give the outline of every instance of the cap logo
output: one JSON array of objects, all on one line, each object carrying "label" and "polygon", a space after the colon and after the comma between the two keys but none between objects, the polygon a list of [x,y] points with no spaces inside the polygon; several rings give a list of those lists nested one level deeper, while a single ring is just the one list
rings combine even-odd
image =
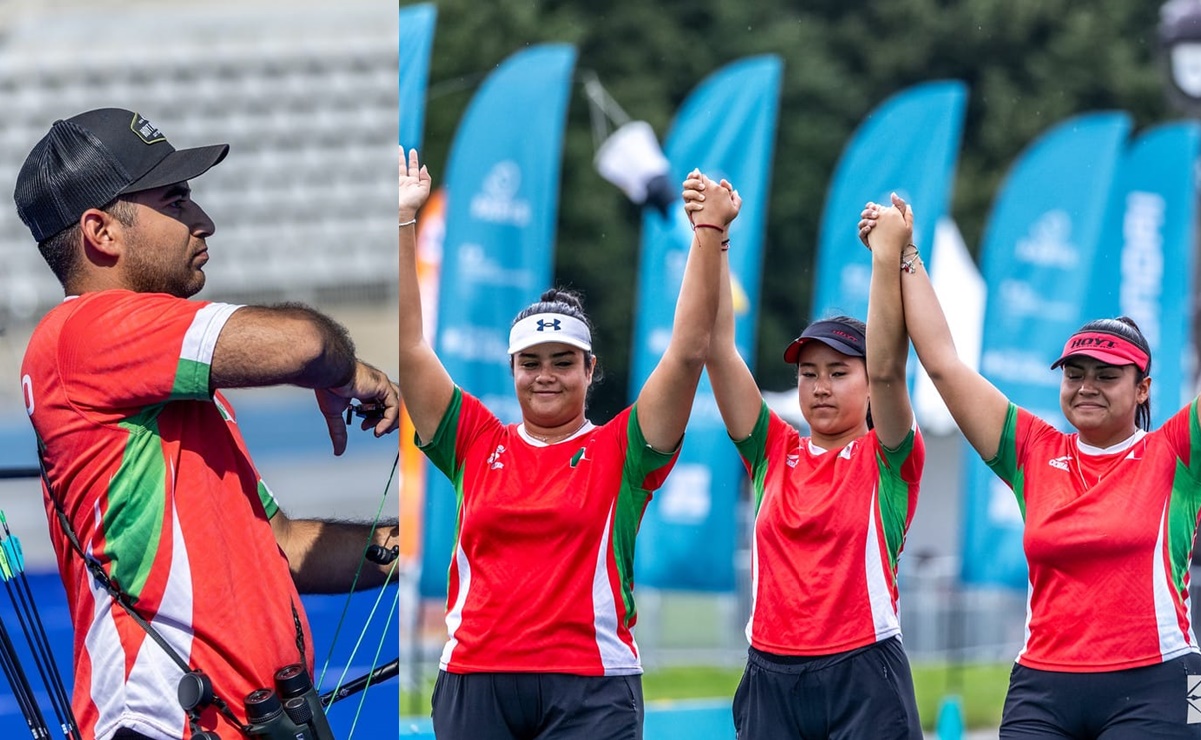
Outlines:
[{"label": "cap logo", "polygon": [[1085,348],[1090,348],[1111,349],[1117,347],[1117,343],[1114,340],[1091,336],[1089,337],[1079,337],[1072,339],[1069,343],[1069,348],[1073,350]]},{"label": "cap logo", "polygon": [[[567,315],[548,312],[527,316],[515,322],[510,330],[508,354],[512,355],[539,344],[555,342],[568,344],[586,352],[591,352],[591,334],[586,323],[580,319]],[[550,333],[554,333],[553,338],[545,335]]]},{"label": "cap logo", "polygon": [[1060,358],[1051,367],[1055,368],[1066,363],[1071,355],[1080,354],[1088,356],[1107,364],[1118,366],[1128,364],[1134,364],[1144,373],[1148,372],[1150,367],[1150,356],[1145,350],[1123,337],[1105,332],[1093,330],[1079,331],[1067,340]]},{"label": "cap logo", "polygon": [[165,136],[152,124],[146,119],[140,115],[135,113],[131,126],[131,130],[146,144],[152,144],[166,140]]}]

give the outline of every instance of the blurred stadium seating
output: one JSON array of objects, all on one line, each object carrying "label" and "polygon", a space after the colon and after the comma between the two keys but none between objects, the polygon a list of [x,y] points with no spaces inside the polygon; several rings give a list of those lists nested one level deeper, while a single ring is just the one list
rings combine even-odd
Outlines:
[{"label": "blurred stadium seating", "polygon": [[[227,160],[193,184],[194,196],[216,222],[202,298],[240,302],[305,301],[347,324],[363,358],[394,375],[396,362],[396,270],[395,230],[397,103],[397,14],[393,7],[369,0],[326,3],[313,0],[213,0],[202,4],[166,6],[144,0],[116,0],[102,4],[75,0],[5,0],[0,3],[0,93],[5,118],[0,133],[0,426],[9,466],[29,467],[35,449],[19,391],[17,367],[32,326],[63,294],[11,204],[12,187],[25,155],[55,120],[95,107],[121,107],[140,111],[179,148],[226,142],[232,147]],[[336,490],[339,516],[371,519],[396,451],[396,436],[377,439],[355,432],[347,456],[333,458],[322,422],[307,391],[258,389],[237,402],[245,430],[258,423],[261,433],[247,435],[258,464],[293,516],[329,516]],[[53,567],[36,480],[6,481],[0,497],[15,531],[24,533],[32,570],[46,575]],[[396,731],[395,689],[386,686],[373,695],[359,724],[360,737],[386,737]],[[0,737],[18,737],[24,727],[6,683],[0,680]],[[341,603],[328,613],[307,604],[316,635],[336,623]],[[64,612],[47,601],[42,615],[62,633],[69,631]],[[397,635],[394,621],[386,638],[388,658]],[[341,716],[349,726],[356,708],[348,701]]]},{"label": "blurred stadium seating", "polygon": [[[24,156],[54,120],[94,107],[116,106],[137,110],[159,127],[178,148],[226,141],[232,146],[228,159],[194,184],[195,197],[217,222],[204,298],[227,300],[305,300],[323,304],[392,299],[395,294],[396,255],[390,213],[394,204],[397,115],[397,16],[372,2],[288,3],[259,0],[222,7],[171,7],[169,24],[164,24],[162,5],[125,2],[97,10],[90,3],[20,4],[26,12],[0,15],[0,97],[5,103],[5,124],[0,129],[0,183],[4,183],[6,202]],[[61,298],[61,291],[11,206],[0,208],[0,326],[30,323]]]}]

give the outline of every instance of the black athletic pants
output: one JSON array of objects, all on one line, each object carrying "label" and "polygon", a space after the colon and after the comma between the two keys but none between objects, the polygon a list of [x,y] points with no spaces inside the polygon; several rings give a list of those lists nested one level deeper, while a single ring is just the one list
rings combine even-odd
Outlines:
[{"label": "black athletic pants", "polygon": [[644,713],[640,675],[596,677],[543,673],[494,673],[458,674],[440,671],[432,697],[433,727],[437,740],[641,740]]},{"label": "black athletic pants", "polygon": [[1004,706],[1000,736],[1004,740],[1039,738],[1073,738],[1077,740],[1128,740],[1201,738],[1201,655],[1191,653],[1163,663],[1138,668],[1100,673],[1071,673],[1038,670],[1015,664]]},{"label": "black athletic pants", "polygon": [[777,656],[750,648],[746,670],[733,700],[733,715],[738,740],[921,740],[922,734],[908,661],[898,636],[866,647],[833,655],[814,657]]}]

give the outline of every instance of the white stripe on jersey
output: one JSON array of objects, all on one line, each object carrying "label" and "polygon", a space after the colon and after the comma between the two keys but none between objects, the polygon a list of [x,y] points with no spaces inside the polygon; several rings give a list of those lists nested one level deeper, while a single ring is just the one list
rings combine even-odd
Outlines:
[{"label": "white stripe on jersey", "polygon": [[212,303],[201,308],[195,315],[184,337],[181,349],[180,359],[193,361],[206,365],[211,364],[212,354],[219,334],[231,314],[243,306],[234,304]]},{"label": "white stripe on jersey", "polygon": [[1195,638],[1191,646],[1185,639],[1181,631],[1177,617],[1174,600],[1171,593],[1171,576],[1167,571],[1164,560],[1166,556],[1164,535],[1170,502],[1165,503],[1159,524],[1156,544],[1153,554],[1153,592],[1160,650],[1164,662],[1189,652],[1196,652]]},{"label": "white stripe on jersey", "polygon": [[[171,697],[178,686],[182,671],[158,644],[148,638],[142,644],[130,672],[127,699],[127,710],[141,716],[152,717],[151,724],[166,732],[174,733],[184,726],[186,716],[177,702],[164,701],[162,697]],[[194,591],[187,549],[178,517],[178,509],[173,499],[171,504],[172,518],[172,555],[167,581],[159,610],[151,624],[184,661],[190,663],[190,653],[194,636],[191,621],[193,599],[197,597]],[[168,481],[176,480],[175,470],[168,472]]]},{"label": "white stripe on jersey", "polygon": [[458,644],[455,635],[462,622],[464,604],[467,598],[471,580],[471,571],[469,561],[460,543],[456,543],[455,567],[458,573],[458,595],[453,606],[448,611],[446,617],[448,640],[445,646],[440,661],[440,669],[447,670],[454,649]]},{"label": "white stripe on jersey", "polygon": [[1018,661],[1028,651],[1031,631],[1030,630],[1030,624],[1032,617],[1032,604],[1033,586],[1028,577],[1028,583],[1026,605],[1026,617],[1024,627],[1024,632],[1023,645],[1018,655]]},{"label": "white stripe on jersey", "polygon": [[[123,612],[105,591],[89,578],[90,589],[95,609],[84,642],[92,666],[90,696],[99,711],[95,731],[101,736],[135,719],[140,730],[152,728],[168,734],[177,733],[184,724],[184,710],[175,702],[162,700],[175,694],[182,671],[158,644],[147,636],[140,642],[128,679],[125,678],[126,660],[123,646],[116,630],[114,609]],[[193,636],[190,621],[169,616],[173,612],[190,615],[192,594],[191,572],[185,544],[174,505],[172,505],[172,559],[165,591],[158,615],[149,621],[185,662],[189,660]],[[99,530],[101,517],[98,502],[93,512]],[[86,551],[91,551],[92,545],[89,541]]]},{"label": "white stripe on jersey", "polygon": [[609,535],[616,505],[616,501],[609,509],[604,530],[601,536],[598,548],[592,588],[595,633],[597,645],[605,675],[631,675],[642,673],[635,643],[634,652],[618,637],[617,611],[607,565],[609,549]]},{"label": "white stripe on jersey", "polygon": [[[760,572],[758,559],[757,538],[754,534],[754,524],[752,524],[751,549],[751,599],[750,614],[745,629],[745,635],[748,643],[753,643],[753,630],[755,619],[758,591],[760,583]],[[759,509],[762,510],[762,504]]]},{"label": "white stripe on jersey", "polygon": [[867,590],[877,642],[901,633],[899,621],[893,607],[892,598],[884,576],[890,567],[883,558],[880,539],[882,536],[876,526],[876,515],[879,489],[874,487],[867,512],[868,522],[865,546],[865,573]]},{"label": "white stripe on jersey", "polygon": [[[115,731],[118,722],[124,714],[125,700],[125,685],[122,679],[125,668],[125,660],[119,637],[116,631],[112,613],[115,606],[110,596],[89,576],[87,580],[93,605],[92,620],[84,637],[84,646],[91,664],[91,683],[89,689],[91,700],[96,706],[98,713],[96,727],[97,735]],[[90,541],[85,547],[85,551],[91,551]],[[95,518],[99,519],[98,507]]]},{"label": "white stripe on jersey", "polygon": [[771,487],[765,487],[763,496],[751,525],[751,601],[750,614],[745,630],[745,634],[748,644],[753,644],[753,631],[756,613],[757,597],[760,584],[760,572],[758,554],[758,546],[757,527],[759,515],[763,512],[768,504],[771,493]]}]

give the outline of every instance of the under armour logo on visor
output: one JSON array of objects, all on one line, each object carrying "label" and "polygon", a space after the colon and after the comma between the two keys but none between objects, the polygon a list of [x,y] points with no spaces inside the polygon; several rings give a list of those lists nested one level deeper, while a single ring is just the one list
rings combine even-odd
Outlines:
[{"label": "under armour logo on visor", "polygon": [[537,331],[541,332],[549,328],[554,331],[559,331],[561,328],[561,322],[557,319],[550,321],[539,319],[537,322]]}]

